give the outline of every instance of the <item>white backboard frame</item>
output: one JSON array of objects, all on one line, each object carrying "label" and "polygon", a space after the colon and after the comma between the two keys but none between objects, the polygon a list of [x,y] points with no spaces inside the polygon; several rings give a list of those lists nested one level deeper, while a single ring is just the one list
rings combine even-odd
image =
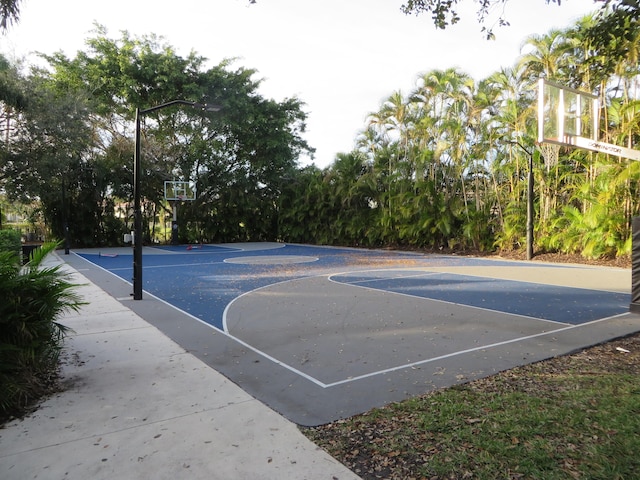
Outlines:
[{"label": "white backboard frame", "polygon": [[629,148],[603,142],[599,140],[599,104],[597,95],[573,89],[541,78],[538,83],[538,144],[547,143],[570,147],[575,147],[601,153],[610,154],[640,162],[640,151]]},{"label": "white backboard frame", "polygon": [[599,138],[599,104],[597,96],[557,84],[541,78],[538,84],[538,143],[555,143],[563,145],[572,145],[565,140],[572,137],[578,137],[587,138],[597,142]]},{"label": "white backboard frame", "polygon": [[197,194],[195,182],[185,181],[164,181],[164,196],[167,201],[195,201]]}]

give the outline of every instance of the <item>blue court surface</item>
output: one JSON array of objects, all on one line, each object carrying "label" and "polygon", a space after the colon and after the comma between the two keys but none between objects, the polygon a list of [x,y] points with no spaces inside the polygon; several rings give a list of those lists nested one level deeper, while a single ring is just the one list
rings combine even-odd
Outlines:
[{"label": "blue court surface", "polygon": [[317,425],[365,411],[373,407],[570,351],[640,330],[638,316],[629,313],[630,271],[616,269],[404,252],[265,243],[158,247],[143,249],[143,301],[127,299],[132,276],[132,249],[78,250],[69,263],[208,364],[293,421],[305,425]]}]

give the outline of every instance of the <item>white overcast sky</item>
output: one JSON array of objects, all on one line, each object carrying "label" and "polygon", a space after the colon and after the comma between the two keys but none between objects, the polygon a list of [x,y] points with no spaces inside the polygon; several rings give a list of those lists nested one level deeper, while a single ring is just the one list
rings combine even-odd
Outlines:
[{"label": "white overcast sky", "polygon": [[420,72],[457,67],[479,80],[501,68],[512,66],[519,54],[522,42],[529,35],[567,26],[598,7],[593,0],[563,0],[561,6],[545,4],[545,0],[508,0],[505,13],[512,26],[496,29],[497,41],[485,41],[475,18],[476,1],[462,0],[463,21],[444,31],[435,29],[429,16],[407,16],[399,10],[404,0],[259,0],[253,6],[246,0],[108,0],[23,0],[20,22],[0,38],[0,51],[11,58],[29,57],[31,52],[50,53],[61,50],[71,57],[84,48],[95,22],[105,26],[111,38],[119,38],[123,29],[136,36],[154,33],[161,36],[183,56],[193,51],[209,59],[212,66],[229,57],[239,57],[235,65],[256,69],[263,82],[260,91],[263,96],[279,100],[297,95],[306,105],[308,131],[305,138],[317,150],[315,162],[320,168],[329,165],[338,153],[352,150],[357,133],[362,130],[368,113],[377,110],[383,100],[396,90],[406,93],[413,88]]}]

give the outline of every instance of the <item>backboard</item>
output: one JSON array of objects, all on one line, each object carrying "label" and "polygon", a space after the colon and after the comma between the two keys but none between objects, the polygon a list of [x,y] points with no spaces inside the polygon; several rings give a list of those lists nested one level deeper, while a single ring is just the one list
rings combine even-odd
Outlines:
[{"label": "backboard", "polygon": [[570,140],[574,137],[581,137],[598,142],[599,123],[598,114],[599,114],[598,97],[589,93],[583,92],[559,85],[541,78],[538,87],[538,143],[554,143],[562,145],[574,145]]},{"label": "backboard", "polygon": [[538,143],[581,148],[602,153],[610,154],[634,160],[640,160],[640,151],[603,142],[599,138],[599,103],[596,95],[566,87],[544,79],[540,79],[538,85]]},{"label": "backboard", "polygon": [[164,181],[164,195],[166,200],[171,201],[192,201],[196,199],[196,188],[194,182],[182,181]]}]

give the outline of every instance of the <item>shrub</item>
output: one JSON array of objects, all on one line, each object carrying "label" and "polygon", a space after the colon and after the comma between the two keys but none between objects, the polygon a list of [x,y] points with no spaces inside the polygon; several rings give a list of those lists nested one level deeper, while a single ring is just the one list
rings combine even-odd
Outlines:
[{"label": "shrub", "polygon": [[18,255],[21,253],[21,235],[19,231],[9,229],[7,230],[0,230],[0,252],[12,252]]},{"label": "shrub", "polygon": [[50,267],[42,265],[44,258],[58,246],[54,243],[48,243],[35,251],[27,264],[23,267],[19,256],[9,251],[0,252],[0,296],[3,300],[0,305],[0,415],[4,417],[18,411],[40,396],[47,387],[51,372],[56,371],[63,339],[69,329],[55,321],[61,313],[70,310],[77,311],[82,304],[80,298],[74,290],[78,286],[69,282],[69,275],[60,270],[60,265]]}]

